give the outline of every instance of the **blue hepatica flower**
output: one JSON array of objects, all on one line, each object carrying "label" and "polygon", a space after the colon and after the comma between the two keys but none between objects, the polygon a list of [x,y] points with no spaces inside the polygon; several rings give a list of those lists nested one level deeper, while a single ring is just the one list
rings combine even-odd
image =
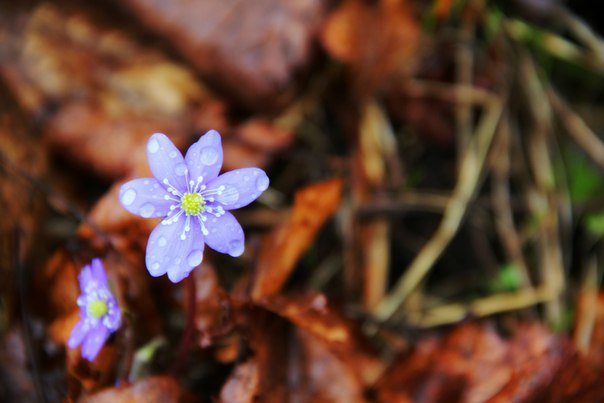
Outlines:
[{"label": "blue hepatica flower", "polygon": [[146,253],[146,266],[152,277],[166,274],[173,283],[179,282],[201,263],[203,257],[204,243],[216,251],[238,257],[244,252],[244,233],[239,223],[229,211],[248,205],[269,187],[269,179],[263,170],[256,168],[237,169],[218,176],[223,162],[221,135],[212,129],[191,146],[184,157],[165,134],[158,133],[152,134],[147,144],[147,157],[154,178],[142,178],[129,181],[121,187],[119,196],[121,203],[128,211],[146,218],[157,217],[163,218],[149,236]]},{"label": "blue hepatica flower", "polygon": [[94,258],[90,265],[85,266],[78,277],[81,291],[77,303],[80,308],[80,320],[72,330],[68,343],[69,348],[74,348],[82,344],[82,356],[92,362],[110,335],[118,329],[121,323],[121,313],[116,300],[108,288],[106,275],[101,260]]}]

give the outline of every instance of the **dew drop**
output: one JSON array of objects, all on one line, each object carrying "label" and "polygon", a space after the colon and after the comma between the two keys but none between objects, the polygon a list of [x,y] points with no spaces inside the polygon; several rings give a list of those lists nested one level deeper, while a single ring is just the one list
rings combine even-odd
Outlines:
[{"label": "dew drop", "polygon": [[134,201],[136,197],[136,191],[133,189],[128,189],[121,195],[120,199],[123,205],[127,206],[131,205]]},{"label": "dew drop", "polygon": [[181,262],[182,261],[181,258],[177,257],[174,260],[174,264],[179,265]]},{"label": "dew drop", "polygon": [[189,254],[187,258],[187,262],[190,267],[194,267],[198,266],[201,262],[203,257],[203,252],[200,250],[194,250]]},{"label": "dew drop", "polygon": [[170,158],[175,158],[177,156],[177,152],[174,150],[170,152],[169,155]]},{"label": "dew drop", "polygon": [[175,168],[175,172],[178,176],[182,176],[185,175],[186,168],[187,168],[185,164],[183,163],[178,163]]},{"label": "dew drop", "polygon": [[244,250],[244,244],[242,241],[238,240],[234,240],[229,243],[228,248],[228,252],[230,256],[236,257],[241,256]]},{"label": "dew drop", "polygon": [[157,242],[160,247],[162,247],[166,246],[167,242],[166,238],[164,237],[160,237]]},{"label": "dew drop", "polygon": [[152,264],[151,268],[155,271],[156,271],[160,268],[160,264],[156,262]]},{"label": "dew drop", "polygon": [[147,203],[143,205],[140,210],[140,215],[145,218],[148,218],[152,216],[155,210],[155,208],[151,203]]},{"label": "dew drop", "polygon": [[269,179],[266,175],[262,175],[256,179],[256,187],[258,191],[262,192],[266,190],[268,188],[269,184]]},{"label": "dew drop", "polygon": [[207,166],[209,166],[215,163],[218,159],[218,155],[217,151],[213,148],[209,147],[205,147],[207,148],[202,149],[200,155],[200,159],[203,164]]},{"label": "dew drop", "polygon": [[147,147],[147,149],[149,153],[153,154],[157,152],[159,149],[159,143],[156,139],[152,139],[148,142]]}]

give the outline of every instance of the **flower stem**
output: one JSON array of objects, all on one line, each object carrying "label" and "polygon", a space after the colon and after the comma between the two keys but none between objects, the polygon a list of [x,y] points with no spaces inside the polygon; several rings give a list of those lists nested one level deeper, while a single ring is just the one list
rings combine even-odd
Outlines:
[{"label": "flower stem", "polygon": [[191,275],[184,280],[186,287],[185,291],[187,300],[187,318],[185,327],[179,347],[178,347],[175,360],[171,370],[172,375],[176,378],[180,376],[182,372],[194,339],[195,329],[196,296],[196,282],[193,274]]}]

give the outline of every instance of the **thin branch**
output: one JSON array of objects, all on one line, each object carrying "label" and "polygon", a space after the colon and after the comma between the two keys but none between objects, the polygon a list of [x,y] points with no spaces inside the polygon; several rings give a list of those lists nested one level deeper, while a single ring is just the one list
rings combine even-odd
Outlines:
[{"label": "thin branch", "polygon": [[382,300],[373,313],[379,320],[387,320],[391,318],[405,301],[409,295],[423,280],[459,229],[469,203],[474,197],[481,175],[486,157],[503,110],[503,101],[498,97],[493,97],[486,105],[485,111],[478,126],[474,137],[464,152],[457,182],[451,198],[448,203],[439,227],[434,235],[422,249],[400,279],[395,285],[393,290],[387,297]]},{"label": "thin branch", "polygon": [[567,105],[551,87],[546,92],[549,100],[557,115],[564,126],[567,132],[579,146],[581,146],[586,153],[595,163],[604,169],[604,143],[587,125],[582,118]]},{"label": "thin branch", "polygon": [[536,288],[531,288],[523,289],[513,293],[501,293],[478,299],[468,303],[454,303],[442,305],[423,312],[411,312],[407,318],[407,322],[412,325],[423,328],[445,325],[459,322],[468,317],[484,317],[500,313],[518,310],[534,306],[535,305],[548,302],[557,297],[558,293],[543,286]]}]

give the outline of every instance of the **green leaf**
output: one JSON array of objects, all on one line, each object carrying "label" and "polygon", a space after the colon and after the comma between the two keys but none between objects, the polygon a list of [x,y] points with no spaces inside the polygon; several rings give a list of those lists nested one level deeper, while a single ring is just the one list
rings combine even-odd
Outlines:
[{"label": "green leaf", "polygon": [[590,214],[585,217],[585,226],[588,232],[589,232],[597,237],[604,237],[604,212],[598,212]]},{"label": "green leaf", "polygon": [[505,292],[514,291],[519,289],[521,284],[521,277],[519,273],[519,268],[512,263],[506,263],[501,267],[497,276],[492,282],[490,287],[493,292]]},{"label": "green leaf", "polygon": [[580,203],[588,201],[603,194],[604,192],[604,177],[597,167],[588,160],[586,156],[582,153],[575,151],[566,153],[565,163],[566,175],[568,181],[570,197],[573,203]]}]

